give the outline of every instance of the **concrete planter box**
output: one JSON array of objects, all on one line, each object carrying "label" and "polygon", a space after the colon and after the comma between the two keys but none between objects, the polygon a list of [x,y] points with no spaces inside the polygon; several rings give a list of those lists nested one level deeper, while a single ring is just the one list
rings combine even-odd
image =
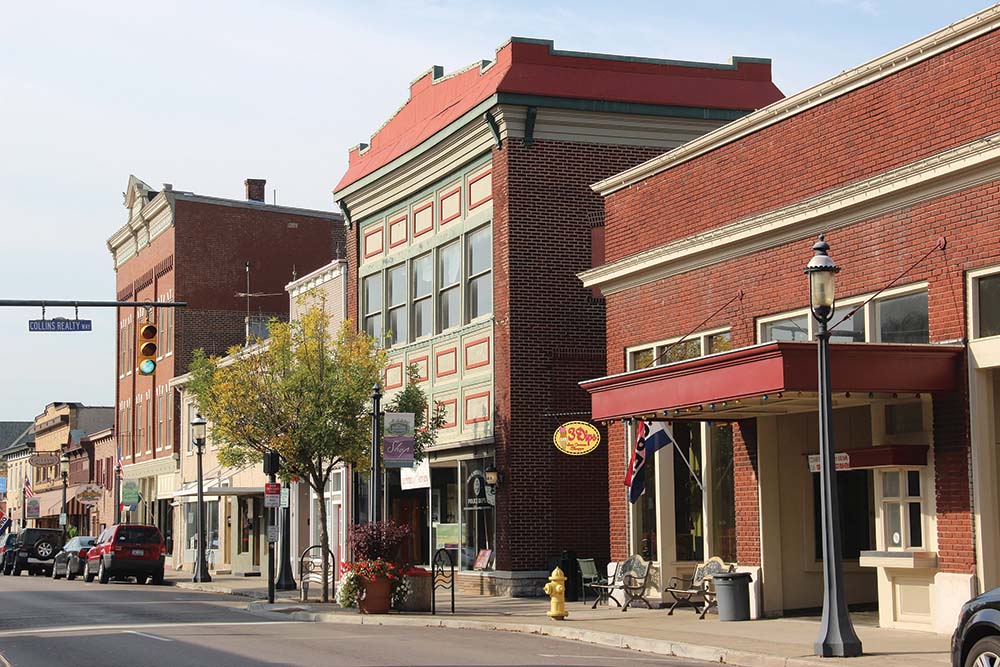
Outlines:
[{"label": "concrete planter box", "polygon": [[432,577],[428,575],[426,576],[406,576],[406,579],[409,584],[412,592],[398,609],[405,612],[427,612],[431,611],[432,601]]}]

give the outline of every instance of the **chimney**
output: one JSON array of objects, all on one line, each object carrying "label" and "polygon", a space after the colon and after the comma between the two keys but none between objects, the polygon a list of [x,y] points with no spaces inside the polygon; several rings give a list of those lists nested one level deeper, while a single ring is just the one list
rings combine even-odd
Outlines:
[{"label": "chimney", "polygon": [[246,193],[246,199],[249,201],[254,201],[264,203],[266,196],[265,191],[266,179],[245,179]]}]

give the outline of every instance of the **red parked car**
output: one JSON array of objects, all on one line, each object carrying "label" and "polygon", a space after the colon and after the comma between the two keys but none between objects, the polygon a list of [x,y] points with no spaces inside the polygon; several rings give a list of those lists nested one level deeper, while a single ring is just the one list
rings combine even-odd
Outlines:
[{"label": "red parked car", "polygon": [[145,583],[151,581],[155,585],[163,584],[164,575],[165,547],[161,533],[156,526],[132,524],[115,524],[105,529],[98,538],[94,546],[89,550],[84,568],[84,580],[91,583],[96,577],[101,584],[105,584],[113,578],[118,579],[135,576],[137,583]]}]

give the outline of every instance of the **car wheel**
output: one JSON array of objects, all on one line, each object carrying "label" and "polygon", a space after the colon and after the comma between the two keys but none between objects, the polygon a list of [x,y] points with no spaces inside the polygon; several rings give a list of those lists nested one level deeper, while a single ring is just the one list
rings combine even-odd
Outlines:
[{"label": "car wheel", "polygon": [[60,578],[58,574],[58,568],[56,564],[53,564],[53,566],[51,572],[51,576],[53,580],[57,580]]},{"label": "car wheel", "polygon": [[162,569],[154,572],[151,578],[151,583],[158,586],[163,584],[164,580],[164,572]]},{"label": "car wheel", "polygon": [[110,578],[109,574],[106,569],[103,561],[99,564],[98,576],[98,580],[100,584],[106,584],[109,582]]},{"label": "car wheel", "polygon": [[13,576],[20,576],[21,570],[21,568],[15,564],[12,571]]},{"label": "car wheel", "polygon": [[981,639],[974,644],[967,657],[965,663],[965,667],[996,667],[1000,666],[1000,637],[992,636]]},{"label": "car wheel", "polygon": [[84,581],[87,583],[91,583],[94,579],[94,575],[91,571],[89,561],[85,563],[84,574]]},{"label": "car wheel", "polygon": [[56,549],[53,542],[46,539],[40,539],[34,545],[33,550],[37,558],[41,560],[48,560],[54,556]]},{"label": "car wheel", "polygon": [[66,578],[70,581],[75,580],[77,574],[78,564],[74,566],[72,562],[67,561],[66,574]]}]

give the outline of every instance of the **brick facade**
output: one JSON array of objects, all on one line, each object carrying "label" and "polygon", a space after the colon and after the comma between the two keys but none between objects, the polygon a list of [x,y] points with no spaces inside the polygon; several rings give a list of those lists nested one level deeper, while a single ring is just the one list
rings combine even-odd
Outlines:
[{"label": "brick facade", "polygon": [[[1000,78],[1000,65],[995,57],[1000,32],[990,32],[943,53],[650,176],[606,197],[606,258],[613,261],[825,193],[1000,131],[997,99],[991,93]],[[941,193],[839,224],[826,235],[841,271],[837,279],[837,298],[876,292],[898,278],[901,285],[927,281],[930,342],[953,342],[967,337],[965,271],[1000,262],[992,213],[1000,202],[1000,181],[985,179],[953,192]],[[717,327],[731,327],[733,348],[758,343],[755,318],[808,306],[808,284],[801,270],[811,257],[812,233],[663,279],[653,280],[607,295],[608,375],[626,371],[623,351],[628,347]],[[975,573],[969,427],[966,365],[959,365],[960,394],[933,396],[933,433],[937,512],[938,573]],[[760,564],[760,525],[755,448],[742,422],[734,438],[739,563]],[[612,556],[623,557],[625,508],[620,492],[625,464],[622,429],[616,425],[610,432],[609,493],[612,504]],[[941,238],[948,242],[944,249],[933,250]]]}]

